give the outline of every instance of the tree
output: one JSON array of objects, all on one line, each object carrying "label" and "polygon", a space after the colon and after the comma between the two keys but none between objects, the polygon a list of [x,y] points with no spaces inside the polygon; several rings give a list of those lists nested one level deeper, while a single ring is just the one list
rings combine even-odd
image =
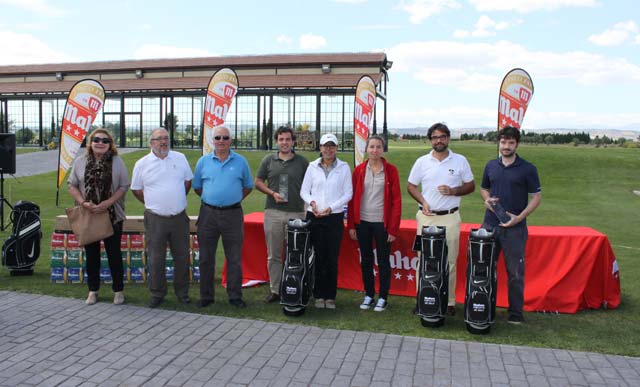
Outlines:
[{"label": "tree", "polygon": [[554,139],[552,135],[549,134],[544,137],[544,140],[545,144],[549,145],[553,143]]}]

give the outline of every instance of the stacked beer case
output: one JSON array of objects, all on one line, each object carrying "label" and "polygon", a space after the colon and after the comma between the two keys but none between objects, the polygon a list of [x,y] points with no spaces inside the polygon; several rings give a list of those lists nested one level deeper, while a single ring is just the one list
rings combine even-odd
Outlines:
[{"label": "stacked beer case", "polygon": [[[82,283],[87,281],[86,268],[86,262],[84,254],[84,248],[80,247],[73,233],[56,231],[51,234],[51,283]],[[138,232],[133,233],[122,233],[121,246],[124,274],[123,279],[125,283],[145,283],[148,275],[148,269],[145,246],[144,235]],[[196,234],[191,234],[190,239],[189,270],[189,277],[192,282],[199,282],[200,275],[199,268],[199,247]],[[112,283],[111,275],[104,245],[101,241],[100,262],[100,278],[102,283]],[[166,277],[169,282],[173,281],[174,269],[174,261],[170,249],[167,247],[166,270]]]}]

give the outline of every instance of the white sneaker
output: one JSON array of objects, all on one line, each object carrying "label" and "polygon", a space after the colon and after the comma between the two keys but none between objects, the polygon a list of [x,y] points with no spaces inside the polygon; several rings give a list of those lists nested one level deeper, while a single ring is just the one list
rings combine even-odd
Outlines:
[{"label": "white sneaker", "polygon": [[336,309],[336,307],[335,300],[331,299],[326,299],[325,301],[325,305],[326,309]]},{"label": "white sneaker", "polygon": [[114,295],[113,304],[118,305],[123,304],[125,299],[124,300],[124,295],[122,291],[118,291],[120,292],[115,292]]},{"label": "white sneaker", "polygon": [[322,309],[326,308],[325,307],[325,300],[321,298],[319,298],[315,300],[315,308]]},{"label": "white sneaker", "polygon": [[374,309],[375,312],[381,312],[385,310],[387,306],[387,301],[383,298],[379,298]]},{"label": "white sneaker", "polygon": [[373,305],[373,298],[369,297],[370,296],[365,296],[363,301],[361,305],[360,304],[360,309],[365,310],[366,310],[370,309]]},{"label": "white sneaker", "polygon": [[90,291],[87,298],[85,302],[87,306],[88,305],[92,305],[97,303],[98,295],[98,293],[93,291]]}]

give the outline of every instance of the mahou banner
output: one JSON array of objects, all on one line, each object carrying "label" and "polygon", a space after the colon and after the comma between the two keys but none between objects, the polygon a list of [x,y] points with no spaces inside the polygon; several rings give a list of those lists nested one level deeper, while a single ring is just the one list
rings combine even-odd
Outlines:
[{"label": "mahou banner", "polygon": [[534,89],[531,77],[524,69],[517,68],[508,72],[503,79],[500,89],[498,112],[498,131],[507,126],[511,126],[520,129],[529,103],[533,95]]},{"label": "mahou banner", "polygon": [[58,168],[57,187],[59,189],[86,135],[90,130],[97,114],[102,109],[105,99],[105,92],[103,87],[98,81],[88,79],[79,81],[71,88],[65,107],[60,137],[59,158]]},{"label": "mahou banner", "polygon": [[223,68],[215,72],[209,83],[206,96],[203,123],[203,154],[210,154],[213,150],[213,128],[224,124],[228,112],[237,93],[239,85],[237,75],[234,70],[227,68]]},{"label": "mahou banner", "polygon": [[357,85],[356,90],[354,106],[354,147],[355,163],[354,167],[363,162],[366,149],[366,142],[373,124],[373,116],[376,99],[376,89],[374,81],[371,77],[364,75],[360,79]]}]

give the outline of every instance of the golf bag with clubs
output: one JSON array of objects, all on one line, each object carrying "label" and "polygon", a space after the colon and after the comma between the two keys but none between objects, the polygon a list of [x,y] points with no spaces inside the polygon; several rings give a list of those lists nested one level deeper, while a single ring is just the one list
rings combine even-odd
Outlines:
[{"label": "golf bag with clubs", "polygon": [[19,201],[14,206],[11,215],[11,220],[13,224],[12,235],[7,238],[4,243],[2,249],[2,264],[8,268],[11,275],[29,275],[33,274],[33,269],[40,254],[40,247],[42,235],[39,206],[34,203],[27,201]]},{"label": "golf bag with clubs", "polygon": [[315,275],[314,274],[314,260],[315,256],[311,241],[310,228],[311,221],[307,221],[300,219],[290,219],[287,224],[286,253],[280,290],[281,302],[284,314],[290,316],[299,316],[303,314],[313,293]]},{"label": "golf bag with clubs", "polygon": [[426,327],[438,327],[443,325],[448,303],[449,279],[448,249],[446,239],[446,227],[429,226],[422,229],[422,233],[419,237],[419,244],[421,256],[417,298],[417,314],[420,316],[422,325]]},{"label": "golf bag with clubs", "polygon": [[483,228],[471,229],[468,246],[468,255],[464,317],[467,329],[470,333],[479,334],[487,334],[495,320],[497,268],[498,251],[494,237],[494,232],[487,231]]}]

